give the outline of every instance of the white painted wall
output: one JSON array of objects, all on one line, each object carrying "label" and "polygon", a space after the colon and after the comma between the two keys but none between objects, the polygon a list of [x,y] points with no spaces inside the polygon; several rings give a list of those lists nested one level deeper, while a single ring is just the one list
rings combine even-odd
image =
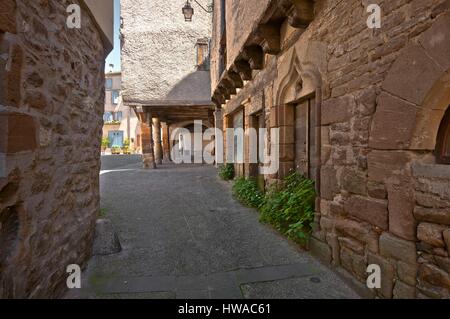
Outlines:
[{"label": "white painted wall", "polygon": [[[124,38],[124,45],[122,49],[122,87],[125,100],[133,99],[144,100],[163,100],[173,88],[185,78],[196,71],[196,49],[195,44],[199,38],[211,37],[211,29],[212,15],[201,10],[196,3],[192,3],[195,13],[192,22],[185,22],[182,10],[186,0],[121,0],[121,13],[124,23],[122,34]],[[201,0],[206,4],[211,0]],[[209,84],[209,79],[205,82]]]}]

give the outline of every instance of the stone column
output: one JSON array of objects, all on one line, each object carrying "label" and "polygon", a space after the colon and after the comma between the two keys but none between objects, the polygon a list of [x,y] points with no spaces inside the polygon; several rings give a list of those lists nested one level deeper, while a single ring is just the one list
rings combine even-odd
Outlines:
[{"label": "stone column", "polygon": [[151,114],[145,113],[141,115],[141,119],[140,123],[141,127],[141,145],[143,156],[143,167],[146,169],[156,169],[156,165],[154,153],[154,146],[152,128],[152,119]]},{"label": "stone column", "polygon": [[[215,139],[215,147],[216,167],[217,167],[223,164],[224,154],[224,145],[225,131],[223,131],[224,125],[222,109],[217,109],[214,113],[215,127],[216,130],[221,130],[223,133],[222,141],[221,139],[220,141],[217,135],[219,134],[216,134]],[[219,143],[223,144],[221,148],[218,147],[218,143]],[[222,154],[218,154],[219,150],[222,150]]]},{"label": "stone column", "polygon": [[153,130],[155,145],[154,144],[155,156],[155,160],[157,164],[162,164],[163,154],[162,144],[161,135],[161,122],[159,118],[154,118],[153,121]]},{"label": "stone column", "polygon": [[165,123],[162,123],[162,128],[163,156],[163,162],[166,163],[170,163],[170,126],[167,122],[163,122]]}]

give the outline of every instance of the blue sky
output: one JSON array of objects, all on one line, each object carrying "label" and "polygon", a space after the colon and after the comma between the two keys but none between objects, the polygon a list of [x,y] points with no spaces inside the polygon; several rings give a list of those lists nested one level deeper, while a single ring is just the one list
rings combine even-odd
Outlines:
[{"label": "blue sky", "polygon": [[120,45],[120,41],[119,37],[120,33],[120,0],[114,0],[114,48],[106,60],[105,71],[109,73],[110,69],[109,64],[114,64],[114,68],[113,71],[116,72],[121,71]]}]

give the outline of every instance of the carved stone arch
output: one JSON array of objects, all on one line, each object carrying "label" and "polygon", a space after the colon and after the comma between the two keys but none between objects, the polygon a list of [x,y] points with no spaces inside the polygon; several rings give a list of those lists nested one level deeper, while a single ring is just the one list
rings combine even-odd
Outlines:
[{"label": "carved stone arch", "polygon": [[370,148],[389,150],[409,150],[432,151],[436,148],[436,140],[441,120],[450,102],[450,48],[448,40],[450,36],[450,13],[438,18],[430,28],[419,37],[418,43],[412,43],[403,50],[389,71],[382,85],[382,91],[377,100],[377,109],[373,119],[370,135]]},{"label": "carved stone arch", "polygon": [[[325,59],[318,52],[325,50],[319,42],[307,42],[303,38],[299,44],[292,48],[286,55],[286,60],[281,62],[278,68],[279,76],[279,80],[275,87],[277,89],[275,97],[274,105],[281,105],[293,102],[304,96],[317,92],[321,88],[322,84],[321,74],[319,70],[320,66],[323,63],[322,59]],[[297,87],[298,83],[302,84],[301,90]]]},{"label": "carved stone arch", "polygon": [[288,71],[282,78],[278,85],[278,91],[276,96],[275,105],[280,105],[287,104],[295,99],[298,94],[298,86],[301,82],[302,88],[303,88],[302,68],[301,67],[299,57],[297,56],[295,48],[291,52],[287,65],[289,66]]}]

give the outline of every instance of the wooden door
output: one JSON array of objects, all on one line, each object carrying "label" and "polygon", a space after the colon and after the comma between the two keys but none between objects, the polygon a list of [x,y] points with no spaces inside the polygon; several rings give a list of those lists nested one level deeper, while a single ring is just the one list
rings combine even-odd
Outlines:
[{"label": "wooden door", "polygon": [[295,109],[295,166],[298,172],[309,178],[313,178],[315,176],[315,172],[317,168],[317,164],[315,159],[316,149],[316,130],[315,101],[314,97],[309,99],[305,100],[298,104]]}]

